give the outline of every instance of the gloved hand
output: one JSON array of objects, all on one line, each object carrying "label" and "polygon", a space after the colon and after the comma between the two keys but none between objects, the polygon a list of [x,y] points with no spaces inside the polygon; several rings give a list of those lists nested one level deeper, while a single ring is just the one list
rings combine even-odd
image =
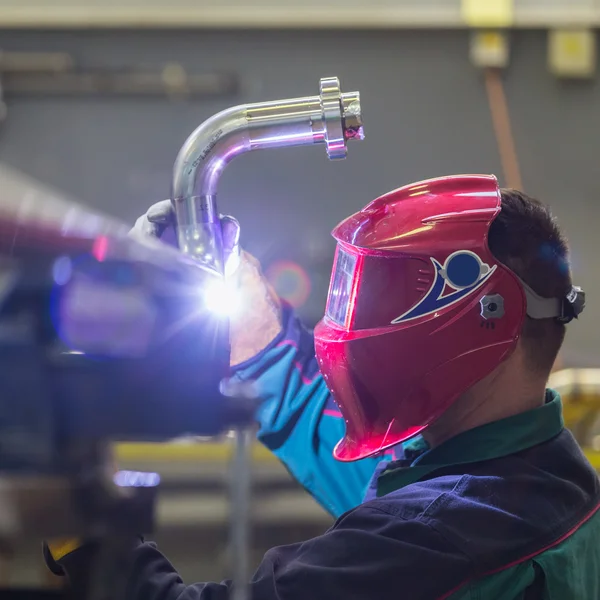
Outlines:
[{"label": "gloved hand", "polygon": [[[154,237],[172,246],[178,246],[174,225],[174,211],[170,200],[163,200],[151,206],[147,213],[138,218],[134,226],[128,234],[135,238]],[[230,276],[236,271],[240,261],[240,249],[239,245],[240,229],[238,221],[230,216],[220,216],[222,227],[226,276]]]},{"label": "gloved hand", "polygon": [[[238,365],[256,356],[273,341],[282,330],[281,311],[281,303],[277,295],[262,274],[260,263],[253,257],[239,248],[240,227],[238,221],[230,216],[221,216],[225,265],[225,277],[236,286],[240,294],[241,307],[230,315],[231,359],[231,366]],[[136,238],[151,236],[176,247],[175,216],[170,200],[163,200],[150,207],[146,214],[138,218],[129,235]]]}]

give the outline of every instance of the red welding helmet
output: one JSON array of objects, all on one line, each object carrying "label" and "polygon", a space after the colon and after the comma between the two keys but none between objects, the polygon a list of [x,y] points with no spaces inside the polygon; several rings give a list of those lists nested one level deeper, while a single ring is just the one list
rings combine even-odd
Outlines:
[{"label": "red welding helmet", "polygon": [[423,431],[464,392],[495,369],[515,348],[526,314],[536,318],[560,317],[563,313],[563,300],[539,298],[511,271],[495,260],[487,245],[488,228],[502,207],[498,183],[494,176],[452,176],[424,181],[387,193],[338,225],[332,233],[338,242],[325,316],[315,329],[315,347],[322,374],[346,421],[346,434],[333,453],[338,460],[351,461],[374,455]]}]

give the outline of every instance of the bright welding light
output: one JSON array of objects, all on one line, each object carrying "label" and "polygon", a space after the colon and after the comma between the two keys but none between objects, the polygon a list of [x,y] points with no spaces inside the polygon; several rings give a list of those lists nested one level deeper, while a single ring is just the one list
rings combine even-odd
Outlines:
[{"label": "bright welding light", "polygon": [[213,282],[207,286],[203,293],[205,305],[208,310],[217,315],[230,317],[236,314],[241,309],[241,296],[238,287],[231,282],[223,281]]}]

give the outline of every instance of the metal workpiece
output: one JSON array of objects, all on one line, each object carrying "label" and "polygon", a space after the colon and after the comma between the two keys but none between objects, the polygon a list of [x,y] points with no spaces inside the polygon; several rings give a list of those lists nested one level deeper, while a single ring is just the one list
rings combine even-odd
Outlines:
[{"label": "metal workpiece", "polygon": [[321,78],[319,95],[307,97],[250,104],[229,108],[209,118],[191,134],[181,149],[175,163],[171,196],[176,215],[179,246],[181,250],[222,273],[223,269],[222,240],[217,203],[218,183],[225,166],[238,155],[255,150],[319,144],[324,144],[330,159],[344,159],[347,154],[347,141],[364,139],[359,92],[342,93],[338,78]]}]

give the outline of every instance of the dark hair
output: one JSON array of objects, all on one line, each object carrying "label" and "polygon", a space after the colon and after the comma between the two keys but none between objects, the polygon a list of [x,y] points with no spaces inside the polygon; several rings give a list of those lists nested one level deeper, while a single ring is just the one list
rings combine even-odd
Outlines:
[{"label": "dark hair", "polygon": [[[548,298],[564,298],[572,286],[568,255],[568,244],[549,208],[539,201],[521,192],[504,188],[501,192],[501,211],[491,225],[488,237],[488,245],[495,258],[511,270],[539,295]],[[565,325],[560,323],[555,319],[544,319],[536,320],[526,317],[522,332],[522,340],[530,368],[541,374],[549,374],[560,350],[565,336]]]}]

